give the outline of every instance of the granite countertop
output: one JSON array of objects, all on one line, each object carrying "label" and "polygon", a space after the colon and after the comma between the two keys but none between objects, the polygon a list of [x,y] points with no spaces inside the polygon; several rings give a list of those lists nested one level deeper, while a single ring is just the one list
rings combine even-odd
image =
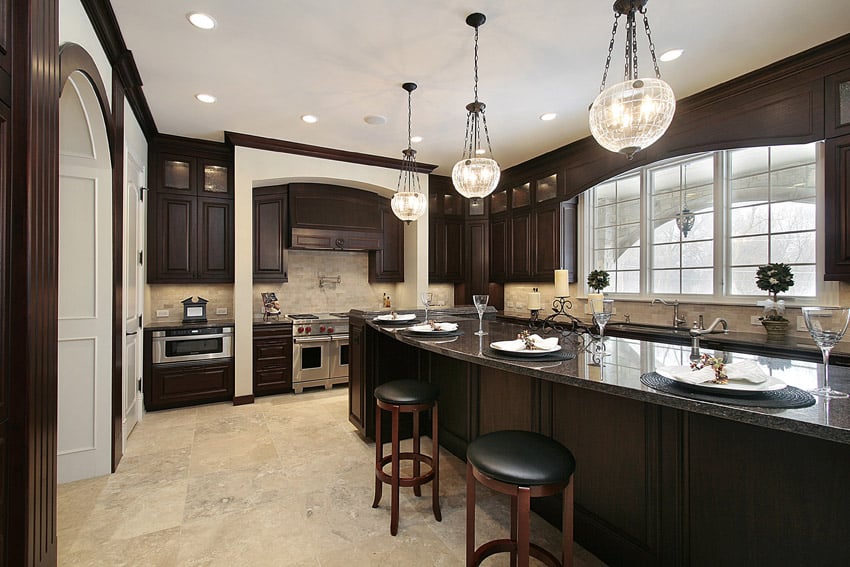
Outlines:
[{"label": "granite countertop", "polygon": [[[641,383],[640,376],[658,366],[687,363],[691,346],[606,336],[607,351],[611,354],[601,367],[592,364],[591,356],[573,344],[567,344],[571,337],[561,338],[563,347],[577,352],[576,359],[560,362],[511,361],[485,356],[484,349],[493,341],[514,339],[527,326],[495,318],[492,314],[485,317],[484,328],[488,335],[481,337],[474,335],[478,327],[477,319],[447,315],[440,319],[456,321],[463,334],[459,336],[421,339],[400,333],[400,327],[385,327],[370,321],[377,313],[356,312],[351,315],[364,318],[369,326],[404,343],[453,358],[538,378],[692,412],[719,417],[744,423],[811,436],[850,445],[850,398],[826,400],[816,397],[816,405],[798,409],[783,409],[748,407],[700,401],[655,390]],[[793,386],[806,390],[816,387],[823,366],[815,362],[734,352],[731,344],[724,349],[729,353],[729,362],[755,359],[764,371]],[[850,392],[850,368],[830,365],[830,380],[833,388]]]},{"label": "granite countertop", "polygon": [[235,327],[235,323],[233,319],[209,319],[205,322],[195,322],[185,323],[181,321],[152,321],[144,325],[144,330],[164,330],[184,328],[202,328],[228,326]]}]

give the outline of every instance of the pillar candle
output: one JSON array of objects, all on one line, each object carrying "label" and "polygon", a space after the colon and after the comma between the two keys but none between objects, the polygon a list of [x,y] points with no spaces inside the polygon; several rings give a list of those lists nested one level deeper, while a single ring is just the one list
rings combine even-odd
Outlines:
[{"label": "pillar candle", "polygon": [[569,296],[569,285],[568,283],[569,279],[568,270],[555,270],[555,297],[562,297]]},{"label": "pillar candle", "polygon": [[594,309],[597,311],[601,311],[602,309],[603,303],[602,303],[604,296],[602,293],[589,293],[587,296],[589,305],[592,313]]},{"label": "pillar candle", "polygon": [[541,297],[539,292],[535,291],[528,294],[528,310],[541,310]]}]

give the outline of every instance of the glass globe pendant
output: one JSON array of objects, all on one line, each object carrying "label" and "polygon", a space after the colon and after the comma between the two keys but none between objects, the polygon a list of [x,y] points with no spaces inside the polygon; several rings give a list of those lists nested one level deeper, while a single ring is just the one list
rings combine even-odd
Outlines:
[{"label": "glass globe pendant", "polygon": [[[625,154],[630,160],[636,152],[653,144],[664,134],[672,122],[676,106],[675,96],[669,85],[661,79],[646,13],[647,0],[617,0],[614,4],[615,18],[600,92],[590,107],[589,122],[592,135],[600,145],[611,151]],[[626,67],[624,81],[605,88],[619,17],[623,14],[627,14]],[[638,78],[638,65],[635,16],[636,11],[642,12],[656,78]]]},{"label": "glass globe pendant", "polygon": [[[462,159],[455,164],[452,170],[452,178],[453,184],[458,193],[467,198],[475,199],[485,197],[494,191],[498,184],[500,177],[500,168],[497,162],[492,158],[482,156],[486,153],[492,154],[487,126],[484,103],[478,100],[478,28],[486,21],[486,17],[480,13],[474,13],[467,16],[466,23],[475,29],[474,74],[474,101],[466,106],[467,114],[464,149]],[[487,152],[480,147],[482,126],[487,145]]]},{"label": "glass globe pendant", "polygon": [[416,150],[412,149],[412,132],[411,125],[412,107],[411,103],[413,90],[417,88],[416,83],[406,82],[401,86],[408,94],[408,147],[403,150],[403,158],[400,170],[397,190],[391,201],[391,207],[397,218],[408,223],[417,219],[424,214],[427,208],[427,198],[421,191],[417,172],[416,155]]}]

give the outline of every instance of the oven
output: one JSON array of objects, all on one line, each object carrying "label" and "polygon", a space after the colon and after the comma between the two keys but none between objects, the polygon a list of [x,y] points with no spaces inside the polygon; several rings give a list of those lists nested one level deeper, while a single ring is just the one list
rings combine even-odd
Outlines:
[{"label": "oven", "polygon": [[348,382],[348,364],[349,358],[347,314],[300,314],[286,315],[293,323],[293,389],[295,393],[302,393],[304,388],[322,386],[328,390],[335,384]]},{"label": "oven", "polygon": [[151,333],[152,341],[152,364],[164,364],[176,362],[199,361],[233,357],[233,326],[211,326],[209,327],[187,327],[154,331]]}]

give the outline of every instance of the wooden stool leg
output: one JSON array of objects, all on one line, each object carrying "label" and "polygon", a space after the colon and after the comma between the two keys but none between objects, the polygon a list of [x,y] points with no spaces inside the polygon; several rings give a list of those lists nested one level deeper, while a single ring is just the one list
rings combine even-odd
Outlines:
[{"label": "wooden stool leg", "polygon": [[441,514],[439,498],[439,453],[438,430],[438,407],[436,401],[431,409],[432,413],[432,464],[434,475],[432,482],[432,507],[436,521],[441,521]]},{"label": "wooden stool leg", "polygon": [[[420,412],[415,411],[412,413],[413,423],[413,453],[417,455],[421,454],[420,437]],[[420,476],[421,470],[419,459],[413,459],[413,477],[415,478]],[[421,486],[416,484],[413,488],[414,495],[421,498]]]},{"label": "wooden stool leg", "polygon": [[574,515],[574,483],[572,477],[564,491],[563,498],[562,529],[562,536],[563,540],[562,549],[563,549],[562,562],[563,567],[573,567],[573,537]]},{"label": "wooden stool leg", "polygon": [[375,493],[372,507],[377,508],[380,502],[382,495],[382,489],[383,483],[377,473],[381,466],[381,462],[383,458],[383,451],[381,429],[381,416],[382,412],[380,407],[376,405],[376,427],[375,432],[376,454],[376,466]]},{"label": "wooden stool leg", "polygon": [[[510,538],[515,544],[518,540],[518,500],[517,495],[511,495],[510,499],[511,507],[510,532]],[[516,567],[517,563],[517,549],[515,548],[510,551],[510,563],[511,567]]]},{"label": "wooden stool leg", "polygon": [[517,563],[518,567],[528,567],[530,554],[530,489],[527,487],[519,487],[517,501],[517,525]]},{"label": "wooden stool leg", "polygon": [[392,494],[391,511],[391,535],[397,536],[399,519],[399,488],[400,466],[399,421],[399,405],[394,405],[392,411],[392,459],[391,490]]},{"label": "wooden stool leg", "polygon": [[473,476],[472,465],[467,462],[466,481],[466,567],[473,567],[475,564],[474,558],[475,554],[475,508],[476,482]]}]

